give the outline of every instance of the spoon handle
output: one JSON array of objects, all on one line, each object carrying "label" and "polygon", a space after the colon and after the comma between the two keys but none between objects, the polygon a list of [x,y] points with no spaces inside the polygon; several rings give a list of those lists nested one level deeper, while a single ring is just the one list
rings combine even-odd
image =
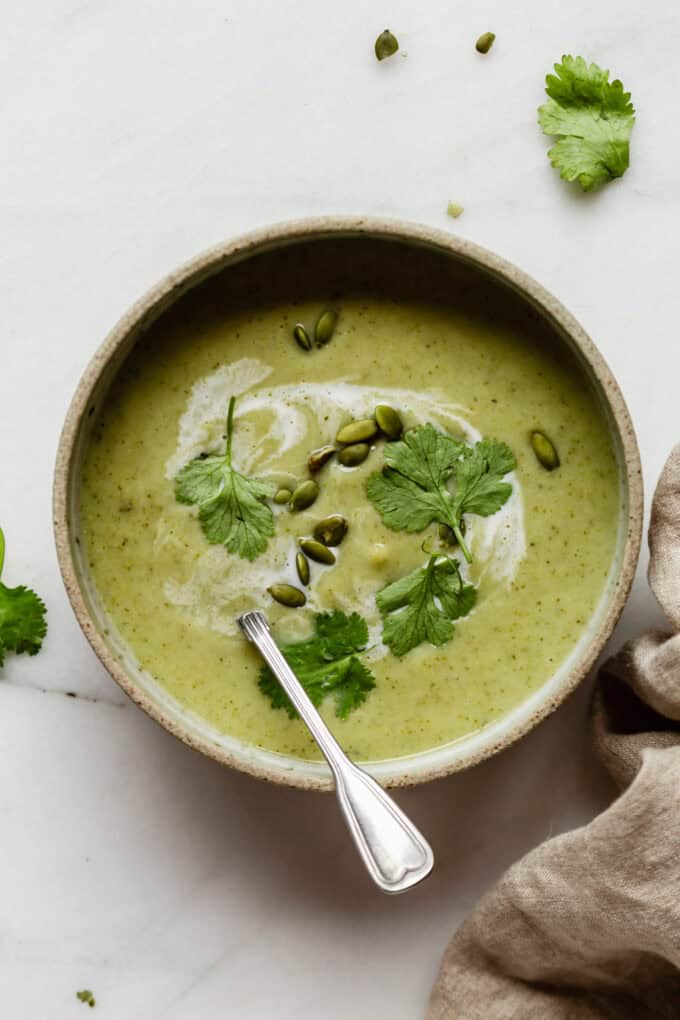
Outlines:
[{"label": "spoon handle", "polygon": [[393,893],[405,891],[425,878],[433,868],[433,853],[427,841],[391,798],[372,777],[350,761],[333,736],[285,659],[272,636],[264,613],[251,611],[240,616],[238,621],[246,637],[257,646],[264,659],[290,698],[326,758],[334,776],[337,796],[350,832],[371,877],[383,892]]}]

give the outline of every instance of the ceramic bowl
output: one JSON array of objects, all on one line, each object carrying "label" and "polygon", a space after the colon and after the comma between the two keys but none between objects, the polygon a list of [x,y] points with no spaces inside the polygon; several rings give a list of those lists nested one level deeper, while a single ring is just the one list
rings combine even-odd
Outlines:
[{"label": "ceramic bowl", "polygon": [[386,786],[412,786],[476,764],[515,742],[555,709],[588,673],[612,631],[624,605],[634,575],[639,551],[643,509],[640,460],[632,424],[617,382],[590,338],[560,303],[532,279],[502,259],[456,236],[411,224],[373,219],[333,217],[307,220],[270,227],[215,247],[163,279],[120,320],[87,367],[68,411],[59,446],[54,489],[54,518],[57,550],[65,587],[80,625],[100,660],[128,696],[162,726],[193,748],[226,765],[273,782],[309,789],[331,789],[330,772],[324,764],[297,760],[251,746],[218,732],[172,699],[149,675],[142,673],[108,619],[86,565],[80,538],[78,500],[81,469],[91,418],[130,351],[151,322],[185,294],[219,273],[227,280],[237,274],[256,274],[269,258],[268,271],[256,280],[256,290],[276,289],[276,273],[271,271],[272,252],[290,260],[304,253],[311,267],[316,245],[337,252],[338,272],[346,278],[354,272],[385,277],[395,273],[394,286],[413,287],[421,279],[434,296],[454,284],[503,291],[503,297],[519,305],[571,351],[598,394],[608,420],[620,466],[621,508],[618,543],[611,577],[597,610],[571,655],[545,684],[508,715],[471,736],[427,752],[367,765],[370,771]]}]

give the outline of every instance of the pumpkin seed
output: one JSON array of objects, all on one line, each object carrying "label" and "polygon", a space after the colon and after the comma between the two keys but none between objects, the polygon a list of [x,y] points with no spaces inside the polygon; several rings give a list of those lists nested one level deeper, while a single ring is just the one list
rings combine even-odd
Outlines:
[{"label": "pumpkin seed", "polygon": [[364,442],[373,438],[377,435],[378,429],[376,421],[372,418],[353,421],[340,428],[336,436],[336,442],[347,445]]},{"label": "pumpkin seed", "polygon": [[318,496],[319,492],[319,488],[317,484],[314,480],[309,479],[298,485],[293,492],[290,501],[290,506],[293,511],[301,511],[306,509],[314,503]]},{"label": "pumpkin seed", "polygon": [[402,422],[398,413],[391,407],[387,405],[378,405],[375,409],[375,419],[380,430],[389,440],[395,440],[399,438],[403,430]]},{"label": "pumpkin seed", "polygon": [[338,454],[338,460],[343,466],[350,467],[354,467],[364,462],[370,451],[370,446],[366,443],[357,443],[344,447]]},{"label": "pumpkin seed", "polygon": [[348,528],[348,522],[344,517],[338,514],[334,514],[318,522],[313,531],[314,538],[326,546],[336,546],[340,544],[346,535]]},{"label": "pumpkin seed", "polygon": [[315,473],[319,471],[330,459],[336,453],[336,448],[331,445],[326,445],[311,452],[308,459],[308,465],[310,472]]},{"label": "pumpkin seed", "polygon": [[398,41],[391,31],[386,28],[377,38],[374,46],[376,58],[380,61],[395,54],[399,48]]},{"label": "pumpkin seed", "polygon": [[530,440],[532,448],[540,464],[548,471],[552,471],[560,466],[560,459],[557,451],[551,440],[541,431],[536,430],[531,433]]},{"label": "pumpkin seed", "polygon": [[310,351],[312,348],[312,341],[303,324],[299,323],[294,327],[293,334],[294,338],[300,348],[306,351]]},{"label": "pumpkin seed", "polygon": [[439,539],[449,545],[455,545],[457,542],[455,534],[449,526],[445,524],[440,524],[438,527],[438,533]]},{"label": "pumpkin seed", "polygon": [[313,561],[327,565],[331,565],[336,562],[336,558],[333,552],[327,546],[320,542],[313,539],[301,539],[299,543],[302,550]]},{"label": "pumpkin seed", "polygon": [[496,37],[493,32],[484,32],[478,39],[475,45],[476,51],[482,54],[487,54],[491,48],[494,42]]},{"label": "pumpkin seed", "polygon": [[298,552],[296,555],[296,567],[298,576],[301,582],[305,586],[309,584],[310,576],[310,570],[308,561],[302,552]]},{"label": "pumpkin seed", "polygon": [[326,310],[321,314],[316,323],[314,333],[314,338],[318,348],[329,342],[332,337],[336,327],[338,319],[338,313],[333,310]]},{"label": "pumpkin seed", "polygon": [[280,583],[269,586],[267,590],[273,599],[280,604],[290,608],[297,608],[305,605],[306,601],[306,596],[301,590],[289,584]]},{"label": "pumpkin seed", "polygon": [[[452,546],[459,544],[455,534],[452,528],[445,524],[438,524],[438,535],[440,542]],[[459,527],[462,536],[464,537],[466,533],[466,527],[465,520],[461,519]]]},{"label": "pumpkin seed", "polygon": [[279,489],[278,489],[273,498],[275,503],[281,505],[287,504],[291,500],[292,493],[290,489],[284,487]]}]

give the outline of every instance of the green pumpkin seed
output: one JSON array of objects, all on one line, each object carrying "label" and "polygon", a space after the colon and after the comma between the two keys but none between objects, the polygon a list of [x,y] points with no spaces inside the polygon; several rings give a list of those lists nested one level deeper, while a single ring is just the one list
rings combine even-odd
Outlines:
[{"label": "green pumpkin seed", "polygon": [[375,409],[375,419],[380,430],[389,440],[395,440],[399,438],[403,431],[403,427],[401,419],[398,413],[391,407],[387,405],[378,405]]},{"label": "green pumpkin seed", "polygon": [[329,342],[332,337],[336,327],[338,319],[338,313],[333,310],[326,310],[320,316],[315,325],[314,336],[315,342],[319,348]]},{"label": "green pumpkin seed", "polygon": [[313,539],[301,539],[299,543],[302,550],[313,561],[327,565],[331,565],[336,562],[336,558],[333,552],[327,546],[320,542]]},{"label": "green pumpkin seed", "polygon": [[393,55],[398,51],[399,47],[398,41],[391,31],[386,28],[377,38],[374,46],[376,58],[381,61]]},{"label": "green pumpkin seed", "polygon": [[449,526],[445,524],[440,524],[438,527],[438,536],[441,541],[449,545],[455,545],[457,541],[455,534]]},{"label": "green pumpkin seed", "polygon": [[287,504],[291,500],[292,493],[290,489],[284,487],[277,490],[273,498],[275,503],[281,505]]},{"label": "green pumpkin seed", "polygon": [[319,492],[319,488],[316,482],[310,479],[297,486],[293,492],[290,501],[290,506],[293,511],[301,511],[306,509],[314,503],[318,496]]},{"label": "green pumpkin seed", "polygon": [[530,440],[532,448],[540,464],[548,471],[552,471],[560,466],[560,459],[557,451],[551,440],[541,431],[536,430],[531,433]]},{"label": "green pumpkin seed", "polygon": [[[440,523],[437,530],[439,541],[444,544],[451,546],[457,545],[458,543],[455,533],[452,528],[445,524]],[[460,525],[460,531],[462,536],[465,536],[466,532],[466,526],[465,521],[461,518]]]},{"label": "green pumpkin seed", "polygon": [[294,327],[293,334],[294,338],[300,348],[306,351],[310,351],[312,348],[312,341],[303,324],[299,323]]},{"label": "green pumpkin seed", "polygon": [[296,555],[296,567],[298,576],[301,582],[305,586],[309,584],[310,576],[310,569],[308,561],[302,552],[298,552]]},{"label": "green pumpkin seed", "polygon": [[338,514],[334,514],[318,522],[313,531],[314,538],[326,546],[336,546],[340,544],[346,535],[348,528],[348,522],[344,517]]},{"label": "green pumpkin seed", "polygon": [[338,461],[344,466],[349,467],[353,467],[357,466],[365,461],[370,451],[370,446],[366,443],[357,443],[343,448],[338,454]]},{"label": "green pumpkin seed", "polygon": [[311,452],[308,459],[308,465],[310,472],[315,473],[319,471],[330,459],[336,453],[336,448],[331,445],[326,445]]},{"label": "green pumpkin seed", "polygon": [[491,48],[495,40],[496,36],[493,32],[484,32],[478,39],[475,45],[476,51],[482,54],[487,54]]},{"label": "green pumpkin seed", "polygon": [[305,605],[306,599],[305,593],[293,586],[288,584],[281,583],[272,585],[266,589],[275,601],[289,608],[297,608]]},{"label": "green pumpkin seed", "polygon": [[376,421],[372,418],[353,421],[340,428],[336,436],[336,442],[347,445],[364,442],[373,438],[377,435],[378,429]]}]

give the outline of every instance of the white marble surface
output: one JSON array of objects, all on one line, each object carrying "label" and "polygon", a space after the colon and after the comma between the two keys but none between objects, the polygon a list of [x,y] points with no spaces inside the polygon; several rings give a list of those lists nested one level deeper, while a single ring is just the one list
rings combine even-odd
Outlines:
[{"label": "white marble surface", "polygon": [[[207,762],[184,748],[127,702],[93,657],[74,621],[58,576],[51,532],[49,488],[58,430],[79,375],[102,336],[131,301],[171,268],[214,242],[261,224],[311,214],[335,212],[385,214],[455,230],[518,263],[558,295],[590,331],[620,380],[638,429],[648,491],[680,429],[678,406],[680,292],[676,259],[679,231],[677,73],[680,13],[663,2],[525,0],[519,7],[495,0],[479,5],[348,0],[250,0],[35,0],[4,5],[2,61],[0,433],[0,519],[8,541],[7,582],[33,584],[48,601],[50,629],[43,654],[7,663],[0,685],[0,1014],[19,1020],[84,1016],[74,990],[91,986],[101,1020],[181,1020],[185,1018],[411,1020],[420,1016],[445,942],[481,893],[511,861],[550,834],[582,823],[605,805],[613,791],[587,749],[585,689],[520,745],[480,768],[398,798],[431,837],[439,864],[429,884],[403,898],[385,899],[371,889],[351,851],[331,799],[271,788]],[[585,197],[562,184],[550,169],[535,119],[545,71],[564,51],[580,52],[614,70],[633,92],[638,110],[630,173],[600,194]],[[613,644],[659,617],[641,574]],[[378,66],[370,46],[386,23],[397,33],[407,55]],[[473,53],[474,39],[487,27],[497,31],[498,43],[486,59]],[[449,198],[464,204],[466,213],[454,224],[444,213]]]}]

